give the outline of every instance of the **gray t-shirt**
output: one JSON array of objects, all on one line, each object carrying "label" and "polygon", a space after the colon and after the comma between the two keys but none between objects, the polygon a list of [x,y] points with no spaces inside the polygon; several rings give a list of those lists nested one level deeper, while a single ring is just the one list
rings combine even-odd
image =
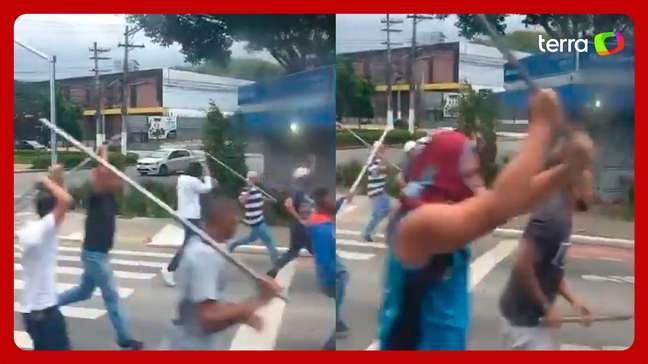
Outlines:
[{"label": "gray t-shirt", "polygon": [[[538,255],[538,260],[535,267],[536,276],[543,292],[550,302],[554,301],[558,293],[561,282],[564,276],[565,257],[570,244],[570,237],[572,226],[572,210],[568,203],[566,192],[562,191],[552,196],[548,201],[533,212],[523,234],[526,241],[533,245]],[[519,278],[514,270],[500,300],[500,308],[504,317],[514,326],[537,326],[544,310],[528,295]]]},{"label": "gray t-shirt", "polygon": [[197,236],[192,236],[185,247],[181,260],[175,274],[179,293],[178,314],[179,322],[173,325],[168,344],[168,349],[175,350],[221,350],[225,349],[224,331],[213,333],[206,332],[201,328],[198,318],[198,308],[200,303],[209,300],[224,300],[225,280],[225,261],[214,249],[206,244]]}]

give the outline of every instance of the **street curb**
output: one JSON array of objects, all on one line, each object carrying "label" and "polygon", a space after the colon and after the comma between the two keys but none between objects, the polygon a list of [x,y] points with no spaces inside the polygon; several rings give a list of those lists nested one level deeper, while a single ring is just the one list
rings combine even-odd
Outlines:
[{"label": "street curb", "polygon": [[45,169],[28,169],[26,170],[14,170],[13,174],[35,173],[43,172],[47,172],[47,170]]},{"label": "street curb", "polygon": [[[570,241],[575,244],[579,244],[595,246],[601,246],[634,250],[634,240],[602,237],[582,235],[571,235]],[[493,235],[506,238],[520,238],[523,232],[522,230],[514,229],[498,228],[493,231]]]}]

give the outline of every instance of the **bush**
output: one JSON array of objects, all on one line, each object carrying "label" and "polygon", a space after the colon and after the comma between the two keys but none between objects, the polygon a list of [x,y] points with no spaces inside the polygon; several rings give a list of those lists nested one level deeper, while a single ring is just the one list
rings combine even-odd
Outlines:
[{"label": "bush", "polygon": [[[394,129],[389,132],[385,138],[385,144],[392,145],[404,144],[407,140],[414,140],[427,135],[427,133],[423,131],[416,131],[412,134],[406,129]],[[363,146],[363,144],[359,141],[348,131],[343,129],[336,131],[336,147],[348,147]],[[371,144],[376,141],[381,137],[383,130],[369,129],[352,129],[355,133],[367,142]]]},{"label": "bush", "polygon": [[[73,168],[82,162],[87,156],[81,152],[61,152],[57,154],[58,162],[62,164],[66,168]],[[119,169],[124,170],[127,166],[136,164],[137,158],[137,154],[133,153],[128,153],[125,157],[120,153],[109,153],[109,162]],[[49,152],[44,153],[40,151],[40,155],[34,153],[34,157],[27,162],[32,164],[32,169],[47,169],[51,164],[51,157]],[[96,166],[99,163],[92,161],[94,162],[88,163],[88,168]],[[27,157],[20,156],[26,160]]]}]

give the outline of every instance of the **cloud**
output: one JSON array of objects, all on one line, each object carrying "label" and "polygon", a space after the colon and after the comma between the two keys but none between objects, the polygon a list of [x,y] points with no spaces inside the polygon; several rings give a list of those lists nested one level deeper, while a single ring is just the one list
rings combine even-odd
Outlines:
[{"label": "cloud", "polygon": [[[92,62],[88,59],[93,42],[97,42],[99,47],[110,48],[110,52],[102,54],[113,59],[101,62],[101,69],[117,72],[114,68],[114,60],[121,60],[123,56],[123,48],[117,47],[123,38],[124,27],[126,23],[125,15],[115,14],[30,14],[19,17],[14,25],[14,33],[16,38],[47,54],[57,55],[57,78],[61,78],[91,75]],[[130,57],[137,60],[142,68],[166,67],[184,64],[184,56],[180,52],[180,46],[161,47],[155,44],[140,32],[133,37],[134,44],[144,44],[145,48],[132,50]],[[14,45],[14,78],[24,80],[43,80],[48,78],[48,67],[46,62],[18,46]],[[258,58],[274,61],[266,51],[250,53],[244,49],[245,43],[237,42],[232,47],[232,56],[243,58]]]}]

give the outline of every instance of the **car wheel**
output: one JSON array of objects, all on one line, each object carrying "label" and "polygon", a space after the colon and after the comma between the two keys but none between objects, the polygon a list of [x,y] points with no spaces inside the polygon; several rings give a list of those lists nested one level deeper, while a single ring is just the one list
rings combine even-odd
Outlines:
[{"label": "car wheel", "polygon": [[159,167],[158,175],[163,176],[167,176],[168,174],[168,167],[165,165],[163,165]]}]

